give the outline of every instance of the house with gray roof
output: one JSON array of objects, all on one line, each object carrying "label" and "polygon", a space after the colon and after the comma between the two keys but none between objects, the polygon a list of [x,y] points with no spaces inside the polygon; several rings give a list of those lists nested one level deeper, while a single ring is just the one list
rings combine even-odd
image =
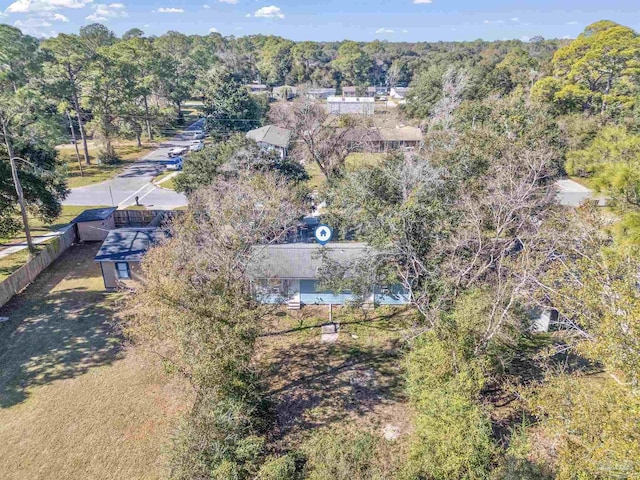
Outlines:
[{"label": "house with gray roof", "polygon": [[79,241],[104,241],[110,230],[115,228],[114,212],[118,209],[115,207],[106,207],[108,208],[86,209],[79,215],[70,222],[76,225]]},{"label": "house with gray roof", "polygon": [[[264,303],[287,304],[289,309],[298,309],[303,305],[312,305],[347,304],[356,300],[356,296],[350,291],[334,292],[322,288],[321,279],[323,270],[339,264],[342,277],[356,276],[356,266],[375,253],[371,247],[363,243],[335,242],[323,246],[317,243],[292,243],[273,245],[259,245],[252,248],[248,274],[251,279],[253,289],[258,299]],[[371,285],[371,295],[365,299],[365,304],[380,305],[397,305],[409,303],[409,297],[400,285]]]},{"label": "house with gray roof", "polygon": [[278,152],[282,159],[288,155],[288,148],[291,140],[292,134],[290,130],[279,127],[275,125],[268,125],[248,132],[247,131],[246,138],[254,141],[262,148],[270,151],[274,150]]},{"label": "house with gray roof", "polygon": [[152,246],[162,241],[167,236],[164,229],[150,227],[135,227],[131,228],[123,228],[111,230],[106,237],[95,258],[96,262],[100,263],[105,289],[115,289],[122,285],[131,286],[135,282],[140,280],[140,263],[147,252]]},{"label": "house with gray roof", "polygon": [[331,96],[336,96],[336,88],[311,88],[304,92],[305,96],[310,99],[325,99]]}]

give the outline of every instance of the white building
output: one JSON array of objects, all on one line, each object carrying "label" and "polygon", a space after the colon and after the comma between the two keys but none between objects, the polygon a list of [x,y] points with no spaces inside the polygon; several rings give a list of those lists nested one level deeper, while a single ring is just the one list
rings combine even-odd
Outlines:
[{"label": "white building", "polygon": [[340,115],[345,114],[357,114],[370,115],[374,114],[375,108],[375,99],[370,97],[344,97],[332,96],[327,99],[328,113]]}]

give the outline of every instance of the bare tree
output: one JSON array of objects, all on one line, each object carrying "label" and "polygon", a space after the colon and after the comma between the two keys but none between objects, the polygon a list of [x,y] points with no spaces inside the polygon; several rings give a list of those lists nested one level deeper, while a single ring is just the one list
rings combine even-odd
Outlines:
[{"label": "bare tree", "polygon": [[453,114],[460,105],[463,99],[463,95],[470,81],[470,76],[465,70],[457,70],[452,67],[447,70],[443,77],[442,91],[443,95],[432,108],[430,124],[431,128],[438,126],[445,130],[451,130],[454,118]]},{"label": "bare tree", "polygon": [[354,122],[346,122],[346,125],[338,127],[332,124],[332,118],[327,112],[325,107],[319,103],[307,100],[301,100],[289,104],[279,105],[271,109],[270,116],[271,120],[278,125],[293,131],[296,144],[293,153],[304,163],[316,163],[323,175],[328,179],[337,174],[344,164],[346,158],[354,148],[349,140],[350,133],[355,127]]}]

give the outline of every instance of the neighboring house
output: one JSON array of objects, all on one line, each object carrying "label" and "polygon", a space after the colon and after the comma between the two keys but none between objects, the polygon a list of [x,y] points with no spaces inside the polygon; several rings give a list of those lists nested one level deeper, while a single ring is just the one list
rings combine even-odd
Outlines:
[{"label": "neighboring house", "polygon": [[382,152],[401,149],[407,150],[420,148],[423,141],[423,136],[422,132],[419,128],[411,126],[398,126],[394,128],[379,128],[375,127],[371,128],[355,128],[344,131],[344,138],[349,144],[350,151],[363,151]]},{"label": "neighboring house", "polygon": [[288,155],[288,148],[291,140],[292,132],[289,130],[273,125],[268,125],[257,129],[251,130],[246,134],[246,138],[254,141],[262,148],[269,151],[276,150],[283,159]]},{"label": "neighboring house", "polygon": [[246,85],[246,87],[250,93],[259,94],[268,92],[268,86],[263,84],[262,84],[252,83],[254,84],[250,84]]},{"label": "neighboring house", "polygon": [[347,114],[353,114],[372,115],[375,111],[375,102],[374,98],[366,97],[344,97],[332,96],[327,99],[328,113],[338,115]]},{"label": "neighboring house", "polygon": [[369,94],[372,90],[373,91],[373,95],[370,94],[369,96],[386,96],[389,92],[389,91],[388,87],[384,86],[375,86],[373,87],[369,87],[368,90]]},{"label": "neighboring house", "polygon": [[[359,97],[358,93],[359,87],[354,86],[347,86],[342,88],[342,93],[344,97]],[[375,97],[377,92],[377,87],[370,86],[368,87],[360,87],[361,90],[365,96],[370,97]]]},{"label": "neighboring house", "polygon": [[347,97],[357,97],[357,87],[355,86],[345,86],[343,87],[342,88],[342,96]]},{"label": "neighboring house", "polygon": [[401,100],[406,98],[408,91],[408,87],[394,87],[390,89],[390,91],[389,96],[394,99],[398,99]]},{"label": "neighboring house", "polygon": [[140,262],[148,250],[155,244],[165,238],[166,234],[164,230],[158,228],[141,227],[137,228],[121,228],[110,231],[103,243],[95,258],[96,262],[100,263],[105,289],[115,289],[122,285],[131,286],[140,279]]},{"label": "neighboring house", "polygon": [[[346,268],[344,275],[348,277],[353,265],[364,259],[373,252],[372,248],[362,243],[330,243],[325,246],[315,243],[290,243],[288,244],[256,246],[252,248],[252,259],[248,268],[248,273],[251,279],[253,290],[259,301],[264,303],[287,304],[290,309],[298,309],[303,305],[312,305],[345,304],[358,300],[350,291],[334,292],[323,290],[320,284],[320,276],[325,258]],[[409,303],[409,297],[399,285],[388,286],[372,285],[370,295],[364,299],[365,304],[376,305],[399,305]]]},{"label": "neighboring house", "polygon": [[326,99],[332,96],[336,96],[336,88],[312,88],[305,91],[305,97],[312,99]]},{"label": "neighboring house", "polygon": [[292,86],[279,86],[272,89],[272,96],[276,99],[282,101],[288,101],[294,99],[297,95],[297,88]]},{"label": "neighboring house", "polygon": [[104,241],[110,230],[115,229],[114,212],[118,209],[115,207],[109,207],[109,208],[87,209],[70,222],[77,224],[78,241]]}]

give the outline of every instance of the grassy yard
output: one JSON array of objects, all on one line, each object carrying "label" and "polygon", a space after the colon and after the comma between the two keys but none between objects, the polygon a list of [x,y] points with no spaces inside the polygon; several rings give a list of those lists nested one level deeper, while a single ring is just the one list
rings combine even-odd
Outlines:
[{"label": "grassy yard", "polygon": [[154,178],[154,183],[162,182],[160,185],[161,187],[166,189],[175,190],[175,180],[177,176],[176,174],[171,178],[167,180],[163,180],[176,172],[170,171],[165,171],[159,175]]},{"label": "grassy yard", "polygon": [[[121,141],[114,144],[115,151],[123,161],[116,165],[97,164],[96,156],[100,147],[93,142],[89,142],[89,153],[92,164],[88,166],[83,164],[83,171],[84,175],[80,177],[80,169],[75,154],[75,148],[71,145],[66,145],[57,147],[59,161],[66,165],[68,176],[68,185],[70,189],[102,182],[111,179],[119,173],[127,166],[144,155],[157,147],[155,143],[151,144],[144,144],[143,147],[138,147],[134,141]],[[80,149],[81,159],[83,159],[82,152]]]},{"label": "grassy yard", "polygon": [[267,372],[266,378],[270,399],[275,403],[276,417],[271,440],[276,448],[296,448],[317,429],[325,427],[368,430],[379,435],[392,428],[398,431],[402,440],[410,430],[410,413],[405,396],[400,361],[401,341],[411,322],[411,316],[403,309],[379,309],[373,312],[351,311],[344,309],[334,309],[334,320],[341,323],[336,343],[321,343],[320,325],[328,321],[328,309],[324,307],[306,307],[298,312],[280,312],[260,342],[258,359],[261,369]]},{"label": "grassy yard", "polygon": [[[60,229],[67,225],[78,215],[86,209],[103,207],[101,206],[63,206],[61,215],[53,222],[48,224],[37,218],[30,216],[29,220],[32,236],[34,239]],[[26,249],[4,257],[0,257],[0,282],[26,263],[28,259],[28,251]],[[3,245],[7,245],[26,242],[26,238],[22,231],[11,237],[0,237],[0,252]],[[36,248],[40,249],[50,241],[49,240],[37,245]]]},{"label": "grassy yard", "polygon": [[26,290],[0,309],[0,315],[11,319],[0,325],[0,442],[3,447],[0,464],[3,479],[90,479],[150,479],[167,478],[167,469],[163,454],[176,419],[188,401],[182,385],[167,378],[160,367],[134,350],[124,350],[118,333],[111,323],[120,295],[105,293],[99,266],[93,262],[98,244],[75,245],[49,268]]},{"label": "grassy yard", "polygon": [[386,154],[382,153],[360,152],[355,152],[348,155],[345,161],[345,165],[347,170],[348,171],[367,166],[376,166],[385,158]]},{"label": "grassy yard", "polygon": [[310,162],[305,165],[305,168],[310,178],[307,183],[310,189],[314,190],[320,188],[326,181],[325,177],[318,166],[315,162]]}]

